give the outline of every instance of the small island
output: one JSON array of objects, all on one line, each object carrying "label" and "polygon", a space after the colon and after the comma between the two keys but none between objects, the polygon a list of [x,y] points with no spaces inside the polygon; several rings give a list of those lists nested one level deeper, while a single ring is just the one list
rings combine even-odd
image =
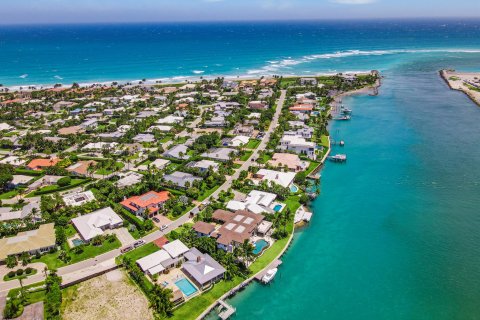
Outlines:
[{"label": "small island", "polygon": [[441,76],[446,82],[451,89],[461,91],[468,95],[473,102],[480,106],[480,73],[457,72],[453,70],[441,70],[440,73]]}]

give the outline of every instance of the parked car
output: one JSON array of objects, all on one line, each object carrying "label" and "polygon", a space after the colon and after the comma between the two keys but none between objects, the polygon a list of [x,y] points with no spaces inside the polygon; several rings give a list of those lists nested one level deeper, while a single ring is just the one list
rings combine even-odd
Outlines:
[{"label": "parked car", "polygon": [[134,242],[133,246],[136,248],[145,244],[145,241],[143,240],[139,240],[135,242]]},{"label": "parked car", "polygon": [[168,225],[163,225],[160,227],[160,231],[162,231],[168,228]]},{"label": "parked car", "polygon": [[133,248],[133,246],[128,246],[123,248],[122,247],[121,252],[122,254],[132,250]]},{"label": "parked car", "polygon": [[157,223],[161,222],[160,221],[157,217],[153,217],[152,220]]}]

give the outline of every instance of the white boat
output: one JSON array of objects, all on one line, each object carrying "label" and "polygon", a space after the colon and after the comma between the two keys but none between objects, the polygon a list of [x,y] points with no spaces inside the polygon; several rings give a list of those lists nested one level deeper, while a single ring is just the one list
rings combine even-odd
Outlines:
[{"label": "white boat", "polygon": [[277,268],[272,268],[274,269],[269,269],[266,273],[262,278],[262,282],[266,284],[270,282],[275,276],[278,270]]}]

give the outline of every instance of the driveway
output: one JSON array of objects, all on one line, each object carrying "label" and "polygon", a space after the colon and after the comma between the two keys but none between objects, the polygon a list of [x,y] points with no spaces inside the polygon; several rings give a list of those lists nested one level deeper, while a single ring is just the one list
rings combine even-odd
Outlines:
[{"label": "driveway", "polygon": [[162,215],[155,215],[157,216],[153,216],[158,219],[161,222],[155,222],[152,217],[152,221],[156,227],[160,228],[163,225],[169,225],[172,221],[166,217]]},{"label": "driveway", "polygon": [[109,233],[112,233],[116,235],[119,240],[122,244],[122,246],[126,246],[136,241],[128,231],[127,229],[123,227],[124,228],[112,229],[114,230],[109,230]]}]

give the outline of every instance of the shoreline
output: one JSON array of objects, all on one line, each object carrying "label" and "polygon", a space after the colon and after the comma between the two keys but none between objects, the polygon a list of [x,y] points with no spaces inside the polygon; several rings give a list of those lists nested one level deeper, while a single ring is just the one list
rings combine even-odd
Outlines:
[{"label": "shoreline", "polygon": [[462,92],[475,104],[480,108],[480,91],[478,92],[470,89],[466,87],[464,82],[468,80],[469,78],[477,76],[480,77],[480,73],[468,73],[456,72],[453,70],[444,70],[439,70],[439,75],[444,81],[451,90]]},{"label": "shoreline", "polygon": [[[297,224],[293,223],[293,229],[286,244],[279,254],[274,258],[270,264],[253,275],[247,279],[243,281],[221,296],[199,315],[195,320],[202,320],[218,305],[220,300],[224,300],[230,298],[234,296],[240,291],[247,286],[254,280],[257,275],[262,273],[269,269],[271,265],[281,258],[286,252],[289,248],[291,244],[294,239],[296,229],[306,228],[307,224]],[[373,89],[376,95],[378,95],[377,89],[381,87],[381,78],[379,74],[379,77],[375,84],[370,86],[355,90],[341,93],[335,97],[331,107],[330,112],[335,106],[336,108],[338,103],[335,98],[341,98],[354,95],[370,94]],[[329,144],[329,149],[325,156],[323,157],[319,166],[320,167],[319,171],[322,171],[324,168],[324,164],[328,156],[331,151],[331,144],[330,135],[328,136]],[[309,204],[305,206],[310,210],[313,210]]]},{"label": "shoreline", "polygon": [[[163,86],[185,84],[199,82],[205,80],[209,81],[219,78],[223,78],[228,81],[242,81],[257,80],[261,78],[272,78],[274,77],[293,78],[331,76],[341,73],[346,74],[355,74],[359,75],[370,74],[372,71],[347,71],[345,72],[331,72],[303,74],[271,74],[243,75],[209,75],[203,76],[199,75],[189,76],[180,76],[159,78],[147,79],[144,81],[140,79],[132,80],[118,80],[91,82],[78,82],[79,88],[104,87],[108,87],[115,83],[118,85],[131,85],[147,87],[156,86]],[[55,88],[55,84],[27,84],[23,85],[13,85],[0,87],[0,93],[5,93],[5,88],[10,92],[29,92],[33,91],[51,89]],[[58,82],[61,86],[62,89],[71,89],[74,84],[64,84]]]}]

